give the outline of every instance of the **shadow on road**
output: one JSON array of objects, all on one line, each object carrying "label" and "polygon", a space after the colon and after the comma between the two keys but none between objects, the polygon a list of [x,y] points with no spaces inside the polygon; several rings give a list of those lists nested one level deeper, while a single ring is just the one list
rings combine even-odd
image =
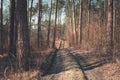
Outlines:
[{"label": "shadow on road", "polygon": [[62,49],[60,50],[59,50],[55,58],[54,59],[50,69],[49,69],[45,75],[44,73],[44,77],[46,75],[55,74],[66,71],[71,70],[75,70],[80,69],[80,67],[73,57],[73,55],[72,57],[70,53],[69,55],[69,50],[67,49]]},{"label": "shadow on road", "polygon": [[[105,55],[99,56],[101,55],[92,52],[87,54],[82,53],[84,54],[82,54],[71,51],[68,49],[63,49],[59,50],[56,54],[56,57],[55,55],[53,61],[52,59],[52,64],[50,68],[46,73],[45,75],[44,73],[44,76],[49,75],[53,75],[63,72],[70,70],[81,70],[85,78],[85,80],[89,80],[87,77],[86,73],[84,71],[92,70],[93,69],[101,66],[108,63],[109,62],[105,60],[104,57],[106,58],[106,57]],[[102,77],[100,76],[102,75],[98,75],[101,73],[96,74],[96,73],[94,70],[92,76],[94,79],[92,80],[96,80],[97,79],[93,77],[96,76],[98,78]]]},{"label": "shadow on road", "polygon": [[109,61],[108,61],[103,58],[104,59],[100,59],[103,57],[99,56],[99,54],[90,53],[88,54],[84,54],[86,55],[82,54],[82,55],[78,53],[71,53],[71,54],[80,66],[81,66],[82,70],[87,71],[85,70],[90,70],[104,65],[105,64],[111,62]]}]

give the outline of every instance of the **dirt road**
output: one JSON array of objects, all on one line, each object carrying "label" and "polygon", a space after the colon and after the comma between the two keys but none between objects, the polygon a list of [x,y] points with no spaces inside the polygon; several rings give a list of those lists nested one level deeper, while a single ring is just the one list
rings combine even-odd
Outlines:
[{"label": "dirt road", "polygon": [[59,50],[56,54],[57,54],[52,65],[50,69],[45,76],[40,79],[42,80],[85,80],[84,77],[84,76],[80,68],[80,67],[73,57],[70,55],[69,50],[65,49],[61,49],[63,50]]},{"label": "dirt road", "polygon": [[41,77],[41,80],[102,80],[101,75],[94,70],[84,70],[82,69],[82,65],[80,64],[84,64],[84,60],[80,58],[78,60],[77,57],[75,57],[73,53],[69,52],[71,51],[67,49],[60,49],[62,50],[58,50],[58,52],[57,52],[53,62],[52,61],[52,65],[45,75]]}]

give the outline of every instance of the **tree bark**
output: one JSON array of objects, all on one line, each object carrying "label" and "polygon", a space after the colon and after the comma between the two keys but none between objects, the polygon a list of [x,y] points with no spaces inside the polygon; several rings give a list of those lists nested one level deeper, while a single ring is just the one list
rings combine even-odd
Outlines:
[{"label": "tree bark", "polygon": [[38,9],[39,7],[38,12],[38,47],[39,49],[42,45],[42,34],[41,25],[42,13],[42,0],[39,0],[38,3],[39,4],[38,7],[39,5]]},{"label": "tree bark", "polygon": [[74,25],[74,29],[75,35],[74,33],[75,37],[75,45],[79,44],[78,43],[78,36],[77,32],[76,19],[76,13],[75,15],[76,11],[75,4],[75,0],[73,0],[73,19],[74,23],[73,21]]},{"label": "tree bark", "polygon": [[80,48],[82,44],[82,0],[80,0],[80,16],[79,14],[80,18],[79,16],[80,23],[79,25],[80,27]]},{"label": "tree bark", "polygon": [[16,58],[17,62],[17,69],[22,70],[27,70],[25,71],[29,70],[29,64],[30,56],[29,58],[30,52],[30,46],[29,31],[28,23],[27,14],[27,0],[17,0],[17,4],[16,2],[17,6],[17,10],[16,8],[17,12],[17,17],[18,25],[17,26],[18,30],[17,34],[18,32],[17,43],[17,56]]},{"label": "tree bark", "polygon": [[8,42],[8,46],[9,46],[8,50],[8,54],[11,56],[15,55],[13,56],[15,56],[16,48],[16,43],[15,36],[16,38],[15,33],[15,27],[14,23],[15,17],[15,0],[11,0],[10,4],[11,3],[10,9],[10,13],[9,24],[9,28],[8,33],[9,31]]},{"label": "tree bark", "polygon": [[31,25],[32,17],[32,10],[33,4],[33,0],[31,0],[31,1],[30,14],[29,24],[30,32],[30,36],[32,33],[32,23]]},{"label": "tree bark", "polygon": [[87,49],[88,51],[89,43],[89,36],[90,32],[89,34],[90,30],[89,32],[90,26],[90,10],[91,0],[88,0],[88,17],[87,28],[88,26],[87,33]]},{"label": "tree bark", "polygon": [[108,0],[108,13],[107,26],[107,53],[111,55],[114,53],[112,52],[113,46],[113,0]]},{"label": "tree bark", "polygon": [[55,23],[54,32],[53,36],[54,34],[53,39],[53,43],[52,48],[53,48],[57,47],[55,46],[56,38],[56,34],[57,22],[57,16],[58,4],[58,0],[56,0],[56,6],[55,19]]},{"label": "tree bark", "polygon": [[76,28],[75,21],[75,11],[74,0],[70,1],[73,3],[71,4],[72,8],[71,11],[72,15],[71,13],[72,17],[71,15],[72,22],[71,20],[72,24],[72,30],[73,34],[71,35],[75,36],[73,38],[73,44],[75,47],[76,41],[76,31],[75,26]]},{"label": "tree bark", "polygon": [[0,17],[1,20],[0,27],[0,53],[3,54],[3,0],[1,0],[1,8],[0,12],[1,16],[0,15],[1,19]]},{"label": "tree bark", "polygon": [[51,23],[51,19],[52,7],[52,0],[51,1],[51,7],[49,17],[49,21],[48,28],[47,41],[48,46],[50,49],[50,35]]}]

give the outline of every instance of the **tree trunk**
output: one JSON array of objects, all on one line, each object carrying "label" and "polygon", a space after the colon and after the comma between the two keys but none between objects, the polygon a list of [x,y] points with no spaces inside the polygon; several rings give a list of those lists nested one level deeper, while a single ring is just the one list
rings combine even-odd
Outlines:
[{"label": "tree trunk", "polygon": [[74,42],[73,43],[74,47],[76,43],[76,33],[75,26],[76,28],[75,21],[75,11],[74,0],[72,0],[72,5],[71,3],[72,7],[72,11],[71,9],[72,17],[71,15],[72,23],[72,31],[73,29],[72,33],[73,31],[73,37],[74,35],[73,40]]},{"label": "tree trunk", "polygon": [[104,0],[104,25],[106,28],[107,24],[107,0]]},{"label": "tree trunk", "polygon": [[3,0],[1,0],[1,8],[0,12],[1,16],[0,15],[1,19],[0,17],[1,20],[0,27],[0,53],[3,54]]},{"label": "tree trunk", "polygon": [[31,0],[31,1],[30,14],[29,24],[30,32],[30,36],[32,33],[32,23],[31,25],[32,17],[32,10],[33,4],[33,0]]},{"label": "tree trunk", "polygon": [[39,0],[39,1],[38,5],[39,3],[38,7],[39,5],[38,14],[38,48],[41,48],[42,44],[42,34],[41,25],[42,13],[42,0]]},{"label": "tree trunk", "polygon": [[[115,32],[116,28],[116,21],[117,23],[116,18],[116,10],[117,6],[115,5],[117,5],[117,1],[113,1],[113,44],[114,44],[113,48],[113,52],[114,52],[115,52],[116,48],[116,43],[115,36],[116,30]],[[115,60],[115,54],[113,53],[113,57]]]},{"label": "tree trunk", "polygon": [[113,0],[108,0],[108,13],[107,26],[107,53],[111,55],[114,53],[112,52],[113,46]]},{"label": "tree trunk", "polygon": [[17,12],[17,17],[18,25],[17,26],[18,30],[17,34],[18,32],[17,43],[17,58],[16,56],[17,64],[17,69],[22,70],[27,70],[25,71],[29,70],[29,64],[30,56],[29,58],[30,52],[30,43],[29,39],[30,41],[29,36],[29,29],[28,25],[27,12],[27,0],[17,0],[17,10],[16,8]]},{"label": "tree trunk", "polygon": [[74,33],[75,37],[75,45],[79,44],[78,43],[78,36],[77,31],[76,20],[76,16],[75,12],[76,12],[75,4],[75,0],[73,0],[73,19],[74,23],[73,21],[74,25],[74,29],[75,35]]},{"label": "tree trunk", "polygon": [[82,44],[82,0],[80,0],[80,16],[79,14],[80,18],[79,16],[80,24],[80,26],[79,24],[80,28],[80,48]]},{"label": "tree trunk", "polygon": [[52,7],[52,0],[51,1],[51,7],[49,17],[49,21],[48,28],[47,41],[48,46],[50,49],[50,35],[51,23],[51,19]]},{"label": "tree trunk", "polygon": [[87,33],[87,49],[88,51],[89,43],[89,36],[90,32],[89,34],[90,24],[90,8],[91,0],[88,0],[88,17],[87,28],[88,26]]},{"label": "tree trunk", "polygon": [[15,36],[16,38],[15,33],[15,27],[14,23],[15,17],[15,0],[11,0],[10,4],[11,3],[10,9],[10,13],[9,24],[9,28],[8,32],[9,32],[8,40],[8,44],[9,48],[8,47],[8,52],[10,56],[14,55],[15,56],[16,49],[16,45],[15,47],[16,43]]},{"label": "tree trunk", "polygon": [[55,23],[54,32],[53,36],[54,34],[53,39],[53,43],[52,48],[53,48],[57,47],[55,46],[56,38],[56,34],[57,22],[57,16],[58,4],[58,0],[56,2],[56,6],[55,19]]}]

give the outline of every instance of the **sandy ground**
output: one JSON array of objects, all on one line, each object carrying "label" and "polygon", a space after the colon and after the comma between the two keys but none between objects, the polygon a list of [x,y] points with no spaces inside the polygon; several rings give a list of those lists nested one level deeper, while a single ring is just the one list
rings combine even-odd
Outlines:
[{"label": "sandy ground", "polygon": [[50,70],[48,71],[48,75],[47,73],[43,78],[42,76],[41,80],[85,80],[84,76],[80,68],[80,67],[73,57],[70,55],[69,51],[68,51],[64,49],[63,50],[59,50],[57,53],[57,55]]}]

